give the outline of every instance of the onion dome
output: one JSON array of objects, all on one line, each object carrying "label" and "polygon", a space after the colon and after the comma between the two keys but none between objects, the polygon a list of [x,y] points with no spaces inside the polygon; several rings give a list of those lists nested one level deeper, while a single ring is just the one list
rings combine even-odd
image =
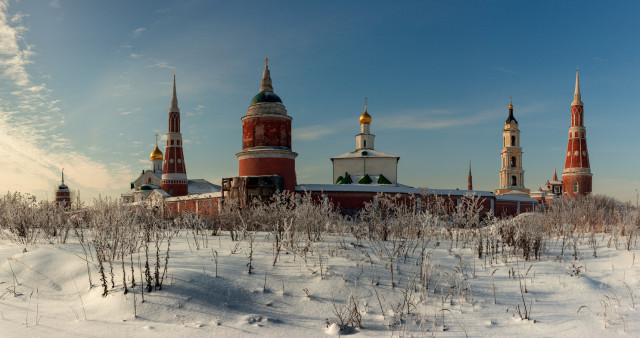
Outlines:
[{"label": "onion dome", "polygon": [[268,68],[268,57],[265,61],[265,69],[263,72],[263,76],[260,91],[252,100],[250,105],[253,105],[263,103],[278,103],[282,104],[282,101],[278,95],[274,93],[272,85],[272,81],[270,76],[270,72]]},{"label": "onion dome", "polygon": [[156,143],[156,145],[155,149],[151,152],[150,157],[150,159],[151,161],[156,160],[163,160],[163,153],[161,152]]},{"label": "onion dome", "polygon": [[510,100],[509,111],[509,115],[505,122],[505,124],[518,124],[518,123],[513,114],[513,107],[511,99]]},{"label": "onion dome", "polygon": [[360,124],[371,124],[372,118],[368,113],[367,110],[367,100],[365,97],[365,109],[363,114],[359,117]]}]

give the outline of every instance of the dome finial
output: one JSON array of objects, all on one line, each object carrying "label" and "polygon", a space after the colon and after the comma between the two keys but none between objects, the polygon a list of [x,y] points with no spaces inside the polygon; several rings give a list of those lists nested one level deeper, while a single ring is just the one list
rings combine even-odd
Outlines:
[{"label": "dome finial", "polygon": [[270,71],[268,68],[268,58],[266,58],[265,61],[265,68],[263,72],[263,76],[261,84],[260,92],[273,92],[272,81],[270,75]]},{"label": "dome finial", "polygon": [[368,98],[365,98],[365,106],[364,113],[359,117],[360,124],[371,124],[372,118],[368,113],[367,110],[367,104]]},{"label": "dome finial", "polygon": [[169,112],[175,112],[179,113],[180,111],[180,109],[178,107],[178,103],[176,89],[176,82],[175,71],[173,74],[173,90],[171,104]]},{"label": "dome finial", "polygon": [[517,124],[518,123],[513,114],[513,110],[512,97],[510,97],[509,114],[508,118],[506,119],[505,124],[509,124],[513,123]]},{"label": "dome finial", "polygon": [[64,168],[62,168],[62,184],[64,184]]},{"label": "dome finial", "polygon": [[579,71],[577,67],[576,72],[576,81],[575,86],[574,99],[571,105],[573,106],[576,105],[583,106],[583,102],[581,100],[581,96],[579,82]]},{"label": "dome finial", "polygon": [[156,138],[156,145],[154,149],[151,153],[150,155],[150,159],[151,161],[158,160],[163,160],[163,155],[161,151],[159,150],[158,145],[158,133],[155,134]]}]

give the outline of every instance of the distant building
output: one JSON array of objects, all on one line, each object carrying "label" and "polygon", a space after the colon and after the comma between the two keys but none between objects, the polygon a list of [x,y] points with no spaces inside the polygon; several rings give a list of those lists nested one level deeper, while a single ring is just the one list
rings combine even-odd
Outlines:
[{"label": "distant building", "polygon": [[220,194],[220,186],[211,183],[203,179],[187,179],[187,175],[184,158],[182,136],[180,130],[180,111],[178,106],[175,77],[174,73],[173,91],[169,114],[169,129],[164,157],[158,146],[158,140],[156,134],[156,146],[150,155],[151,169],[144,170],[131,184],[129,191],[120,196],[125,203],[144,202],[152,205],[159,205],[163,203],[164,199],[179,196],[214,194]]},{"label": "distant building", "polygon": [[373,118],[367,113],[367,104],[365,98],[365,107],[364,112],[359,118],[361,133],[356,135],[356,150],[331,158],[333,166],[333,184],[372,184],[397,185],[397,164],[399,160],[398,156],[388,154],[374,149],[374,141],[375,135],[370,133],[370,126]]},{"label": "distant building", "polygon": [[58,187],[55,193],[56,199],[57,204],[59,205],[67,208],[71,206],[71,200],[70,191],[67,185],[65,184],[64,179],[64,169],[62,169],[62,176],[61,183]]},{"label": "distant building", "polygon": [[364,113],[359,117],[360,133],[356,135],[356,150],[331,158],[333,167],[333,184],[297,184],[295,166],[295,160],[298,154],[292,151],[291,134],[291,118],[281,100],[274,92],[268,64],[265,64],[259,93],[254,96],[242,122],[242,151],[236,154],[239,162],[239,176],[223,178],[220,187],[203,180],[188,180],[180,130],[180,111],[178,107],[174,74],[173,93],[169,115],[169,127],[163,165],[162,174],[158,173],[158,162],[163,156],[157,146],[151,154],[151,170],[146,170],[132,183],[130,191],[122,195],[126,202],[143,202],[149,206],[160,208],[167,216],[178,213],[194,213],[212,217],[222,205],[230,199],[236,200],[241,208],[254,199],[268,200],[276,192],[285,190],[297,194],[310,194],[315,202],[334,206],[344,213],[358,213],[368,203],[377,203],[378,194],[393,196],[398,203],[414,203],[418,207],[426,207],[426,199],[441,199],[449,211],[455,211],[468,195],[478,197],[484,211],[503,217],[533,210],[539,201],[528,197],[528,190],[523,187],[521,156],[522,152],[519,146],[519,131],[510,105],[510,116],[505,126],[505,146],[503,157],[516,156],[515,165],[504,167],[504,171],[517,176],[503,197],[487,191],[473,191],[471,170],[469,166],[468,190],[446,189],[422,189],[399,184],[397,180],[397,168],[399,157],[374,150],[374,136],[370,130],[372,119],[367,110],[366,100]]},{"label": "distant building", "polygon": [[520,145],[520,131],[518,127],[518,123],[513,114],[513,105],[510,101],[509,110],[509,115],[505,122],[502,134],[503,146],[501,153],[501,169],[499,175],[500,183],[499,188],[494,191],[495,195],[507,195],[525,197],[529,195],[530,190],[525,188],[524,183],[524,172],[522,160],[522,148]]}]

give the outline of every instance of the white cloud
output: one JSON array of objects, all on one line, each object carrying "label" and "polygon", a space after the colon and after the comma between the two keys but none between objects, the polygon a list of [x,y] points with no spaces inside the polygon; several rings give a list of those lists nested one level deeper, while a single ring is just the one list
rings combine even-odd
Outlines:
[{"label": "white cloud", "polygon": [[61,6],[60,1],[58,0],[52,0],[49,5],[50,7],[55,8],[60,8]]},{"label": "white cloud", "polygon": [[130,52],[130,57],[133,58],[140,58],[142,55],[141,54],[131,53]]},{"label": "white cloud", "polygon": [[[7,20],[8,1],[0,0],[0,74],[4,79],[2,85],[5,90],[0,91],[0,166],[3,172],[0,176],[0,186],[3,190],[42,193],[51,196],[54,188],[59,181],[61,168],[65,167],[65,177],[70,183],[72,189],[91,189],[107,191],[119,186],[130,178],[129,172],[121,166],[111,164],[110,168],[75,150],[70,143],[57,129],[65,120],[57,106],[60,101],[51,97],[52,92],[45,83],[34,84],[25,66],[33,62],[29,58],[34,54],[24,36],[25,28],[20,26],[11,26],[20,22],[15,16],[11,21]],[[55,1],[51,4],[59,6],[59,2]]]},{"label": "white cloud", "polygon": [[134,37],[139,37],[147,30],[146,27],[141,27],[139,28],[138,28],[133,31]]}]

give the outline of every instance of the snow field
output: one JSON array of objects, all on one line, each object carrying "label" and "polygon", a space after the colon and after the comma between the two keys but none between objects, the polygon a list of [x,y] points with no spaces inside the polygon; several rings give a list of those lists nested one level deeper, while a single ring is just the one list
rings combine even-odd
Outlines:
[{"label": "snow field", "polygon": [[[5,240],[0,241],[0,330],[2,336],[203,336],[232,337],[258,335],[275,337],[340,335],[379,336],[435,335],[440,336],[632,336],[640,332],[637,294],[640,289],[640,264],[637,250],[606,248],[607,240],[601,240],[594,259],[591,246],[580,244],[581,259],[576,262],[567,250],[560,257],[561,241],[550,241],[541,259],[526,261],[516,255],[505,255],[491,260],[479,259],[471,247],[444,239],[434,240],[422,246],[424,242],[368,240],[347,235],[328,235],[321,241],[302,244],[299,251],[283,250],[274,266],[273,233],[255,232],[253,245],[248,240],[232,241],[229,234],[193,236],[192,231],[182,230],[172,239],[168,272],[162,289],[141,295],[140,272],[135,254],[136,291],[123,294],[121,266],[114,263],[115,286],[103,298],[95,260],[90,261],[91,275],[94,286],[90,289],[83,249],[74,240],[64,244],[19,245]],[[339,316],[348,317],[355,303],[362,326],[341,328]],[[394,257],[393,287],[387,250],[406,253]],[[520,319],[516,306],[524,313],[523,296],[530,313],[529,319]],[[215,276],[215,251],[218,255],[218,277]],[[247,264],[252,245],[251,275]],[[528,291],[521,294],[520,284]],[[125,261],[128,275],[129,263]]]}]

